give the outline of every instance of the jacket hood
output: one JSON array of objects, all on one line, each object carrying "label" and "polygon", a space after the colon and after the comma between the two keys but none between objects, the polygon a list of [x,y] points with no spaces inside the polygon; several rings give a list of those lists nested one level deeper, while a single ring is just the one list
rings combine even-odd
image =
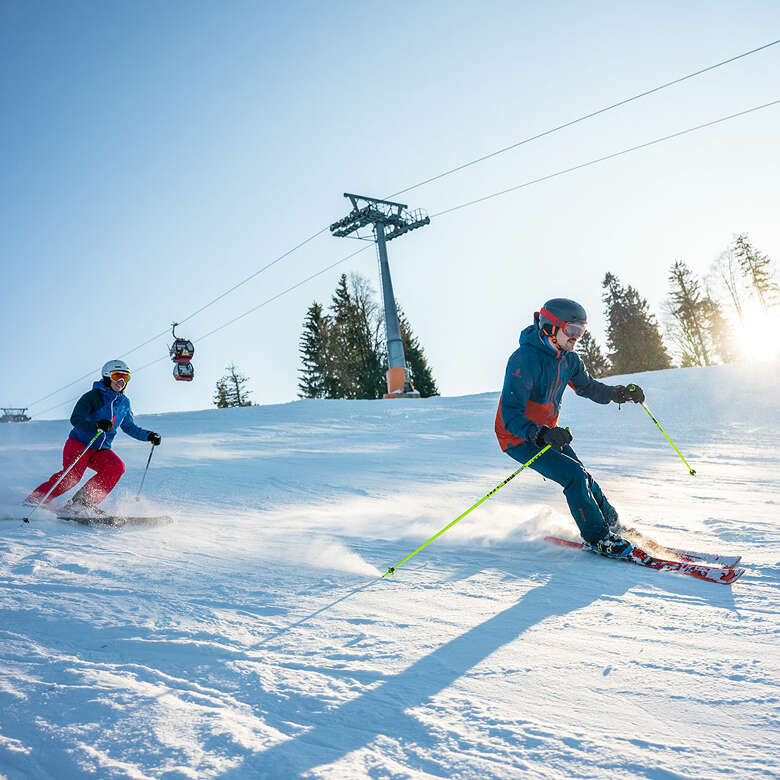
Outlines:
[{"label": "jacket hood", "polygon": [[559,353],[557,349],[542,339],[537,325],[533,324],[523,329],[520,335],[519,342],[521,347],[532,347],[551,357],[557,357]]}]

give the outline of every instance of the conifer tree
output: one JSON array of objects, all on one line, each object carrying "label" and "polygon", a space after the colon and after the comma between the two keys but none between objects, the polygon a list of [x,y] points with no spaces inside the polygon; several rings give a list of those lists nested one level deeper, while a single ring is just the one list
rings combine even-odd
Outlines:
[{"label": "conifer tree", "polygon": [[405,357],[410,373],[410,378],[413,388],[419,392],[421,397],[437,396],[439,392],[423,349],[414,333],[403,311],[398,306],[398,316]]},{"label": "conifer tree", "polygon": [[333,332],[331,341],[333,357],[333,372],[342,398],[361,399],[380,398],[384,392],[385,383],[381,353],[380,320],[376,303],[372,299],[372,290],[368,282],[362,277],[353,273],[348,283],[347,275],[342,274],[332,300],[331,309],[333,316]]},{"label": "conifer tree", "polygon": [[588,330],[580,337],[576,350],[582,360],[586,370],[592,377],[599,378],[607,376],[609,372],[609,363],[598,344]]},{"label": "conifer tree", "polygon": [[229,406],[227,392],[227,385],[224,378],[218,380],[216,384],[216,389],[214,397],[214,404],[219,408],[226,408]]},{"label": "conifer tree", "polygon": [[[368,280],[357,274],[347,276],[342,274],[332,298],[329,315],[316,300],[308,309],[299,344],[302,367],[299,373],[299,396],[308,398],[378,399],[386,393],[386,378],[387,364],[383,314],[375,299],[375,293]],[[399,312],[401,334],[413,385],[423,396],[436,395],[438,391],[419,340],[414,335],[403,313]]]},{"label": "conifer tree", "polygon": [[381,398],[386,390],[384,348],[382,334],[383,321],[381,311],[374,299],[374,291],[369,281],[361,275],[354,273],[349,276],[349,288],[355,314],[352,332],[356,362],[355,367],[358,398],[367,399]]},{"label": "conifer tree", "polygon": [[308,310],[299,344],[299,352],[303,366],[299,373],[299,398],[336,398],[340,396],[336,378],[332,375],[331,358],[331,318],[323,310],[321,304],[314,301]]},{"label": "conifer tree", "polygon": [[613,373],[620,374],[669,368],[671,364],[669,356],[663,344],[656,319],[648,310],[647,301],[639,296],[637,290],[630,286],[622,286],[616,276],[608,272],[605,277],[602,284],[604,291],[602,295],[608,327],[607,331],[608,357]]},{"label": "conifer tree", "polygon": [[228,374],[222,377],[217,383],[217,393],[215,397],[215,402],[224,400],[226,403],[226,407],[240,407],[251,406],[252,403],[249,399],[250,391],[243,388],[249,378],[243,376],[234,363],[226,367]]},{"label": "conifer tree", "polygon": [[682,260],[677,260],[671,268],[668,277],[670,285],[670,295],[664,306],[667,316],[667,329],[682,355],[682,366],[704,366],[713,364],[709,317],[714,315],[716,311],[714,303],[702,291],[700,282],[696,279],[691,270]]},{"label": "conifer tree", "polygon": [[741,234],[735,238],[733,249],[742,273],[751,291],[758,299],[764,311],[777,304],[778,285],[774,280],[774,267],[771,259],[751,245],[747,234]]},{"label": "conifer tree", "polygon": [[333,357],[332,370],[334,381],[334,386],[340,398],[352,399],[357,398],[357,384],[353,374],[357,359],[355,353],[353,334],[353,323],[356,315],[355,308],[348,289],[346,274],[342,274],[332,299],[330,309],[332,313],[333,326],[330,343]]}]

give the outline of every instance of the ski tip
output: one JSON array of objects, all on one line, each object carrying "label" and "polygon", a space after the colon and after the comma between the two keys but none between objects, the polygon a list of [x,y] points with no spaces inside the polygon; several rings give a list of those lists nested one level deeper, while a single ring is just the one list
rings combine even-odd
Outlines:
[{"label": "ski tip", "polygon": [[721,581],[725,584],[732,584],[742,576],[747,571],[743,568],[737,568],[733,569],[730,569],[728,575],[725,575]]}]

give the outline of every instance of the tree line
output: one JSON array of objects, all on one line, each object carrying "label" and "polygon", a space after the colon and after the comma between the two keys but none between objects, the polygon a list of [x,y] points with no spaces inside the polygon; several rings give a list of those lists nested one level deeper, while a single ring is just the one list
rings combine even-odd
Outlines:
[{"label": "tree line", "polygon": [[[328,310],[315,300],[307,311],[299,344],[302,367],[299,373],[299,397],[334,399],[380,399],[387,390],[386,376],[387,364],[383,311],[375,299],[374,290],[366,278],[354,273],[348,277],[344,273],[340,278]],[[403,311],[399,309],[398,314],[403,346],[412,385],[424,397],[438,395],[438,389],[419,339],[415,336]],[[217,382],[213,402],[219,408],[251,406],[250,392],[244,387],[248,380],[235,365],[227,366],[228,373]]]},{"label": "tree line", "polygon": [[[732,362],[739,356],[734,342],[730,320],[740,322],[744,319],[746,300],[756,300],[764,313],[778,304],[778,287],[774,265],[770,258],[752,245],[747,234],[739,234],[714,262],[705,278],[699,279],[682,259],[675,261],[668,272],[669,292],[663,306],[663,325],[675,359],[681,367],[702,366]],[[673,366],[673,358],[663,340],[659,323],[635,288],[622,284],[617,276],[608,271],[602,282],[602,300],[605,305],[607,353],[603,352],[589,331],[580,340],[577,350],[590,374],[595,377],[669,368]]]},{"label": "tree line", "polygon": [[[380,399],[387,390],[386,373],[388,369],[384,329],[384,312],[374,298],[374,291],[367,279],[354,273],[349,276],[342,274],[327,310],[315,300],[307,311],[299,344],[302,367],[299,373],[299,398],[351,399]],[[404,353],[412,385],[423,398],[438,394],[438,389],[422,347],[403,312],[399,307],[398,314]]]},{"label": "tree line", "polygon": [[[661,325],[637,290],[607,271],[602,282],[602,299],[607,324],[605,353],[588,331],[581,337],[577,349],[590,375],[598,377],[670,368],[675,363],[682,367],[729,363],[739,358],[730,323],[744,320],[748,301],[754,300],[763,313],[780,304],[774,262],[752,244],[747,234],[739,234],[715,261],[704,278],[698,278],[683,260],[674,261],[668,272],[669,293],[662,306],[664,339]],[[307,311],[299,343],[301,364],[298,387],[300,398],[378,399],[385,393],[387,364],[383,312],[366,277],[342,274],[328,308],[314,300]],[[413,387],[425,398],[439,392],[426,356],[402,309],[398,313],[404,350]],[[213,403],[220,408],[252,405],[245,387],[247,380],[232,363],[217,384]]]}]

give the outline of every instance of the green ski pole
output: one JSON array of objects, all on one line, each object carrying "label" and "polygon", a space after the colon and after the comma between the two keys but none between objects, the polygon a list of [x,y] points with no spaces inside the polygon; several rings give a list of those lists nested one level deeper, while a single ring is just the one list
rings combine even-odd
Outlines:
[{"label": "green ski pole", "polygon": [[[689,470],[690,475],[695,476],[696,474],[696,470],[692,468],[683,456],[654,416],[643,401],[641,405],[647,413],[651,419],[656,425],[684,463]],[[626,387],[631,393],[637,386],[631,384]]]},{"label": "green ski pole", "polygon": [[393,573],[403,564],[448,530],[475,509],[492,496],[518,474],[532,463],[549,449],[551,445],[548,444],[530,459],[487,494],[420,546],[394,566],[389,567],[382,577],[386,576]]}]

